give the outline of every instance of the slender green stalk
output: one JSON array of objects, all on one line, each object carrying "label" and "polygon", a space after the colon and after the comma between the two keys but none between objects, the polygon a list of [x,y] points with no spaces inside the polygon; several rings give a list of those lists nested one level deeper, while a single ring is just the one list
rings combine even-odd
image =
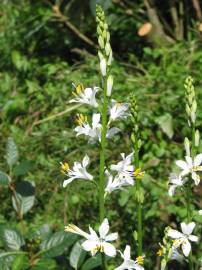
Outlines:
[{"label": "slender green stalk", "polygon": [[107,126],[107,113],[108,99],[106,93],[106,80],[107,79],[103,78],[104,82],[104,98],[102,110],[102,126],[101,137],[100,156],[100,170],[99,189],[99,206],[100,222],[102,222],[104,218],[105,214],[104,203],[104,195],[105,181],[105,177],[104,173],[105,169],[106,148],[107,140],[106,142]]}]

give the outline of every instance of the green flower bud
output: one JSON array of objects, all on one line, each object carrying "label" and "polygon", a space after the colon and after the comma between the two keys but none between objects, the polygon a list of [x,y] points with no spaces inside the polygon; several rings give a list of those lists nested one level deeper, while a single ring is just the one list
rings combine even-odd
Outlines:
[{"label": "green flower bud", "polygon": [[186,136],[184,140],[184,145],[187,157],[188,156],[190,156],[190,142],[188,138]]},{"label": "green flower bud", "polygon": [[104,49],[104,40],[102,36],[100,35],[98,39],[98,42],[101,49]]},{"label": "green flower bud", "polygon": [[111,95],[113,84],[113,77],[114,76],[110,75],[107,80],[107,96],[110,97]]},{"label": "green flower bud", "polygon": [[195,146],[198,147],[200,142],[200,134],[199,130],[196,130],[195,133]]}]

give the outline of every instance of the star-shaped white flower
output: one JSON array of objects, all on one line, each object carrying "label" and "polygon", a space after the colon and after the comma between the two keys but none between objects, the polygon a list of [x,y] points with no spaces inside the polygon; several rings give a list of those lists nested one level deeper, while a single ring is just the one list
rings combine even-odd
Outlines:
[{"label": "star-shaped white flower", "polygon": [[[101,141],[101,130],[102,126],[100,122],[101,115],[99,113],[95,114],[95,112],[92,117],[92,126],[88,123],[86,118],[82,115],[79,115],[77,121],[77,123],[80,125],[73,129],[77,132],[77,136],[82,135],[82,134],[91,138],[90,139],[89,141],[92,142],[97,141],[95,140]],[[109,139],[113,137],[115,135],[121,130],[117,129],[119,128],[113,127],[107,130],[106,138]]]},{"label": "star-shaped white flower", "polygon": [[194,235],[190,234],[192,233],[194,229],[196,224],[193,222],[187,224],[183,222],[182,224],[181,222],[181,227],[182,233],[178,231],[171,228],[168,231],[168,236],[172,238],[173,239],[175,239],[173,243],[173,248],[176,249],[181,246],[182,247],[182,251],[185,256],[188,257],[191,250],[191,246],[190,241],[192,242],[196,242],[198,241],[198,237]]},{"label": "star-shaped white flower", "polygon": [[112,104],[109,110],[110,116],[110,121],[114,121],[118,119],[123,119],[128,117],[129,113],[127,111],[129,107],[129,104],[127,103],[119,103],[114,100],[112,100]]},{"label": "star-shaped white flower", "polygon": [[[130,251],[131,249],[129,245],[127,245],[123,253],[121,252],[120,251],[121,257],[122,257],[124,261],[123,262],[119,267],[115,268],[115,270],[126,270],[124,269],[133,270],[131,269],[140,270],[144,270],[144,267],[142,266],[138,263],[139,259],[138,259],[135,261],[131,259]],[[143,261],[143,257],[141,257],[142,259]]]},{"label": "star-shaped white flower", "polygon": [[[93,176],[87,172],[87,167],[89,164],[89,159],[88,155],[84,155],[86,156],[84,157],[82,163],[76,162],[75,161],[72,170],[68,168],[70,167],[68,165],[66,171],[64,171],[65,175],[68,176],[68,179],[64,180],[63,185],[63,187],[65,187],[74,180],[77,179],[88,180],[92,180],[93,178]],[[61,166],[63,167],[64,166],[61,162]]]},{"label": "star-shaped white flower", "polygon": [[75,97],[76,98],[69,101],[71,103],[76,103],[87,104],[93,107],[98,107],[98,102],[97,104],[95,96],[99,89],[98,87],[89,88],[85,88],[85,89],[80,85],[76,86],[75,87],[76,91],[74,92],[73,93]]},{"label": "star-shaped white flower", "polygon": [[111,170],[116,171],[118,174],[118,178],[119,176],[120,180],[125,182],[126,183],[130,185],[134,185],[133,172],[134,174],[134,166],[130,163],[132,163],[132,159],[133,153],[132,153],[125,157],[125,153],[121,153],[121,156],[123,160],[119,162],[115,165],[111,165]]},{"label": "star-shaped white flower", "polygon": [[123,187],[125,184],[125,182],[121,181],[119,177],[117,176],[113,177],[106,169],[105,173],[108,179],[107,185],[105,189],[105,192],[109,194],[114,191],[117,190],[124,190]]},{"label": "star-shaped white flower", "polygon": [[169,196],[173,196],[175,192],[175,189],[178,187],[182,187],[186,181],[179,176],[178,177],[175,173],[171,173],[169,179],[169,188],[168,192]]},{"label": "star-shaped white flower", "polygon": [[89,234],[83,231],[76,226],[72,224],[69,224],[69,225],[65,227],[65,231],[68,232],[74,233],[82,236],[87,239],[82,244],[83,249],[87,251],[90,251],[93,257],[97,252],[105,253],[104,254],[110,257],[115,257],[116,255],[116,248],[110,243],[108,242],[115,241],[118,237],[118,233],[114,233],[108,234],[109,230],[109,226],[108,219],[105,218],[99,228],[99,237],[98,235],[90,226],[89,229]]},{"label": "star-shaped white flower", "polygon": [[77,136],[82,135],[82,134],[88,136],[89,136],[91,141],[98,140],[102,139],[101,138],[101,130],[100,117],[101,117],[99,113],[95,114],[93,114],[92,119],[92,126],[89,125],[86,118],[82,117],[82,115],[79,116],[77,120],[79,126],[76,127],[75,130],[77,132]]},{"label": "star-shaped white flower", "polygon": [[176,165],[182,169],[182,172],[180,174],[181,177],[183,177],[189,174],[191,174],[193,181],[194,179],[195,185],[198,185],[200,182],[200,176],[196,173],[202,171],[202,166],[200,166],[202,162],[202,154],[198,154],[193,160],[190,156],[185,156],[185,160],[187,161],[180,160],[176,161]]}]

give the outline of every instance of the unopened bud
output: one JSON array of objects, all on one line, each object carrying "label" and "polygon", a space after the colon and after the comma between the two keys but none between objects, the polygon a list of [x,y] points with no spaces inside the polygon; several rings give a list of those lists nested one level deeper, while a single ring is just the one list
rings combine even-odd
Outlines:
[{"label": "unopened bud", "polygon": [[105,47],[105,51],[107,56],[109,55],[111,51],[111,47],[109,43],[106,43]]},{"label": "unopened bud", "polygon": [[104,58],[103,54],[100,52],[102,51],[98,51],[98,56],[100,61]]},{"label": "unopened bud", "polygon": [[100,62],[100,68],[102,76],[105,77],[106,75],[106,69],[107,67],[106,60],[104,57]]},{"label": "unopened bud", "polygon": [[112,49],[109,54],[108,61],[107,60],[107,65],[110,66],[112,62],[112,57],[113,59],[112,54]]},{"label": "unopened bud", "polygon": [[110,75],[107,80],[107,96],[110,97],[111,95],[113,84],[113,77],[114,76]]},{"label": "unopened bud", "polygon": [[184,145],[187,157],[188,156],[190,156],[190,142],[188,138],[186,137],[185,136]]},{"label": "unopened bud", "polygon": [[100,35],[98,39],[99,47],[100,45],[101,49],[104,49],[104,40],[102,36]]},{"label": "unopened bud", "polygon": [[195,133],[195,146],[198,147],[200,142],[200,134],[199,130],[196,130]]}]

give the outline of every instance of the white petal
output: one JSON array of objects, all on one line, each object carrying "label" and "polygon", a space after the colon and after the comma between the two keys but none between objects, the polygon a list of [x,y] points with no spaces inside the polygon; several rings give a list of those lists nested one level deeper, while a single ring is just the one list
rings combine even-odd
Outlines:
[{"label": "white petal", "polygon": [[93,228],[89,226],[90,237],[92,241],[92,239],[95,240],[99,240],[99,239],[96,232],[92,229]]},{"label": "white petal", "polygon": [[105,237],[105,241],[113,241],[117,239],[118,237],[118,233],[112,233],[110,234]]},{"label": "white petal", "polygon": [[202,154],[199,154],[195,157],[194,162],[194,166],[199,166],[202,162]]},{"label": "white petal", "polygon": [[124,260],[129,260],[130,259],[131,247],[128,245],[127,244],[123,254],[124,256]]},{"label": "white petal", "polygon": [[97,114],[93,114],[92,119],[92,127],[95,128],[97,128],[95,127],[99,124],[100,120],[100,114],[99,113]]},{"label": "white petal", "polygon": [[193,235],[189,235],[188,239],[193,242],[198,242],[198,238],[199,239],[197,236]]},{"label": "white petal", "polygon": [[105,218],[99,228],[99,230],[100,238],[105,239],[106,236],[109,230],[109,223],[107,218]]},{"label": "white petal", "polygon": [[193,165],[192,158],[189,156],[185,156],[186,161],[189,166],[191,167]]},{"label": "white petal", "polygon": [[121,130],[119,128],[113,127],[114,128],[110,128],[107,132],[107,133],[106,137],[110,139],[111,138],[119,132]]},{"label": "white petal", "polygon": [[93,250],[96,246],[97,242],[92,240],[87,240],[83,242],[82,245],[83,249],[87,251],[89,251]]},{"label": "white petal", "polygon": [[177,162],[176,160],[176,165],[182,169],[185,170],[189,167],[188,166],[186,162],[182,160],[178,160]]},{"label": "white petal", "polygon": [[177,186],[175,185],[171,185],[169,188],[168,193],[170,197],[171,195],[171,198],[174,194],[175,190]]},{"label": "white petal", "polygon": [[192,172],[192,179],[194,180],[195,184],[195,185],[199,185],[200,181],[200,177],[196,172]]},{"label": "white petal", "polygon": [[190,222],[192,223],[187,224],[183,222],[182,221],[181,226],[182,232],[187,235],[190,235],[194,229],[196,225],[195,222]]},{"label": "white petal", "polygon": [[66,180],[64,180],[63,185],[64,188],[76,178],[74,177],[72,177]]},{"label": "white petal", "polygon": [[187,239],[185,240],[184,240],[182,244],[182,249],[183,253],[187,258],[191,250],[191,245]]},{"label": "white petal", "polygon": [[89,155],[85,155],[85,157],[83,159],[82,163],[83,167],[87,167],[88,163],[89,165],[89,160],[90,160],[88,156]]},{"label": "white petal", "polygon": [[115,257],[116,255],[116,249],[112,244],[105,242],[103,244],[104,248],[104,252],[107,256],[111,257]]},{"label": "white petal", "polygon": [[173,229],[169,229],[168,232],[168,236],[174,239],[178,239],[182,237],[184,237],[184,235],[178,231]]}]

